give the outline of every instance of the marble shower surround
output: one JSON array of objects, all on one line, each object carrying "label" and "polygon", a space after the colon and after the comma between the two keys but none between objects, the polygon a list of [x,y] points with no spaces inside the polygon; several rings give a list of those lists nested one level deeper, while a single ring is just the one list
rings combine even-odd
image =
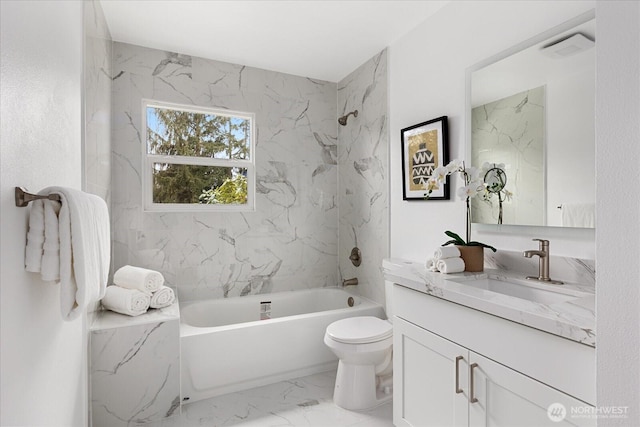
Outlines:
[{"label": "marble shower surround", "polygon": [[102,9],[99,2],[94,0],[85,2],[84,13],[85,44],[84,55],[84,112],[85,118],[84,140],[83,144],[84,148],[83,183],[84,190],[101,197],[110,205],[111,171],[111,93],[112,41]]},{"label": "marble shower surround", "polygon": [[[338,83],[338,117],[358,109],[358,118],[350,116],[346,126],[338,126],[338,195],[339,217],[339,253],[338,260],[341,280],[355,277],[359,278],[358,293],[385,305],[384,280],[381,267],[383,259],[389,256],[389,196],[388,192],[389,140],[387,106],[387,52],[386,48]],[[362,253],[362,265],[354,267],[348,258],[353,246],[358,246]]]},{"label": "marble shower surround", "polygon": [[[115,269],[129,263],[161,271],[170,285],[177,287],[179,298],[186,300],[227,297],[250,294],[337,285],[337,207],[336,84],[332,83],[121,43],[114,43],[113,86],[112,220]],[[149,213],[142,210],[142,147],[145,131],[141,128],[142,98],[188,105],[195,105],[256,113],[257,140],[256,145],[256,211],[239,213]]]}]

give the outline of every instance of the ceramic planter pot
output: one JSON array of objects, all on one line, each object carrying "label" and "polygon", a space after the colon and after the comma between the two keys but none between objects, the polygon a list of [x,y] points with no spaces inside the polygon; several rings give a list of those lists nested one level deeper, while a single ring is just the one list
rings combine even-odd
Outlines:
[{"label": "ceramic planter pot", "polygon": [[484,248],[480,246],[463,246],[455,245],[460,251],[461,257],[464,261],[465,265],[465,271],[470,272],[482,272],[484,267]]}]

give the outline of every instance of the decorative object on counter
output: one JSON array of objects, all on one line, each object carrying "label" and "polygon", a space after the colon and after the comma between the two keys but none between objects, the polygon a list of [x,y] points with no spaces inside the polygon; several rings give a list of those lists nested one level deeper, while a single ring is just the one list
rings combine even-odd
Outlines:
[{"label": "decorative object on counter", "polygon": [[166,286],[161,286],[158,290],[152,294],[150,301],[150,308],[161,308],[166,307],[172,304],[175,300],[175,296],[174,291],[170,288]]},{"label": "decorative object on counter", "polygon": [[513,194],[508,190],[506,189],[507,177],[504,164],[489,163],[485,162],[482,167],[482,174],[485,187],[485,191],[482,195],[482,200],[492,205],[491,199],[494,194],[498,196],[498,206],[499,210],[497,224],[503,224],[503,202],[506,200],[511,200]]},{"label": "decorative object on counter", "polygon": [[444,179],[437,188],[432,188],[430,192],[425,191],[427,182],[433,177],[435,171],[439,168],[443,168],[448,162],[448,136],[447,115],[405,128],[401,130],[402,154],[403,200],[450,200],[448,182]]},{"label": "decorative object on counter", "polygon": [[169,306],[175,302],[175,294],[172,289],[164,285],[164,278],[160,272],[139,267],[127,265],[116,271],[114,275],[114,285],[107,287],[107,295],[101,300],[104,307],[112,311],[131,316],[137,316],[144,313],[150,308],[163,308]]},{"label": "decorative object on counter", "polygon": [[164,283],[164,278],[160,272],[130,265],[125,265],[116,271],[113,278],[114,284],[124,288],[139,290],[150,295],[154,292],[158,291]]},{"label": "decorative object on counter", "polygon": [[433,272],[439,272],[447,274],[452,273],[457,273],[465,271],[465,263],[461,256],[461,252],[458,247],[439,247],[434,253],[434,257],[427,260],[426,263],[426,269]]},{"label": "decorative object on counter", "polygon": [[104,200],[97,196],[74,189],[63,187],[47,187],[35,195],[27,194],[24,189],[16,187],[16,205],[22,207],[33,201],[29,217],[29,227],[25,257],[25,267],[27,271],[40,273],[42,280],[60,282],[60,302],[62,318],[67,321],[71,321],[79,317],[90,303],[98,301],[105,295],[110,263],[110,223],[108,209]]},{"label": "decorative object on counter", "polygon": [[[460,247],[472,247],[478,249],[472,249],[460,254],[465,263],[465,271],[475,272],[479,271],[483,271],[483,248],[488,248],[495,252],[495,248],[489,245],[479,242],[470,240],[471,228],[471,219],[470,198],[474,197],[484,191],[486,185],[480,179],[481,170],[477,168],[473,167],[466,168],[464,161],[458,160],[454,160],[445,166],[436,168],[434,172],[425,185],[426,193],[426,199],[445,182],[448,176],[454,173],[460,173],[464,181],[464,185],[458,189],[457,193],[460,198],[465,199],[466,205],[466,240],[464,240],[458,235],[450,231],[444,233],[452,239],[444,243],[443,246],[454,244]],[[481,261],[477,260],[479,256]]]},{"label": "decorative object on counter", "polygon": [[151,296],[139,290],[125,288],[115,285],[107,287],[106,293],[102,301],[103,306],[108,309],[115,312],[131,316],[137,316],[145,313],[150,306]]}]

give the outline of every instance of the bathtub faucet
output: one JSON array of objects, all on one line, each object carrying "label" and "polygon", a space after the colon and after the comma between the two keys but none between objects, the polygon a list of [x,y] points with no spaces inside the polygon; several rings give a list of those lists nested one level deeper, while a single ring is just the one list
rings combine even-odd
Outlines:
[{"label": "bathtub faucet", "polygon": [[358,285],[358,279],[356,278],[350,278],[352,279],[347,279],[343,280],[343,285],[344,287],[352,285]]}]

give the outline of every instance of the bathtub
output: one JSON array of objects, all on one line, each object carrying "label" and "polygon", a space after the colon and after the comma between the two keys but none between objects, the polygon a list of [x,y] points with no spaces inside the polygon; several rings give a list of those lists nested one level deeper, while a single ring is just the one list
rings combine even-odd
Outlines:
[{"label": "bathtub", "polygon": [[[324,344],[323,339],[326,327],[331,323],[342,318],[367,315],[385,318],[384,308],[379,304],[339,288],[320,288],[314,289],[180,303],[181,387],[183,403],[195,401],[333,369],[337,366],[338,359]],[[347,302],[351,296],[355,301],[351,308]]]}]

